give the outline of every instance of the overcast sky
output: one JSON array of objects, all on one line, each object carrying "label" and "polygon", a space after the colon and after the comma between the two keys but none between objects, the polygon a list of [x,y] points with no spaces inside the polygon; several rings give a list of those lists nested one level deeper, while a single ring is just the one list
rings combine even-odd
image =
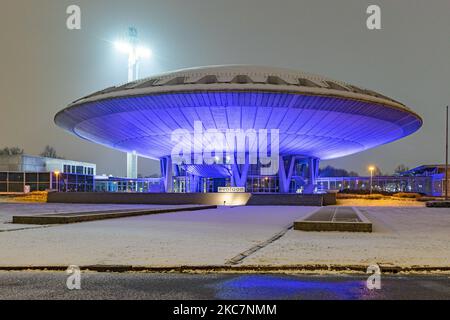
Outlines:
[{"label": "overcast sky", "polygon": [[[418,133],[396,142],[355,155],[322,163],[358,171],[364,175],[368,164],[376,164],[385,172],[392,172],[395,166],[402,163],[411,167],[428,163],[442,163],[444,156],[444,108],[450,101],[450,35],[450,0],[398,0],[394,1],[334,0],[154,0],[2,0],[0,15],[0,146],[21,146],[28,154],[39,154],[47,144],[54,146],[59,154],[67,158],[98,163],[98,172],[124,176],[126,169],[126,158],[124,154],[80,139],[65,132],[53,123],[54,115],[72,101],[85,95],[112,85],[125,82],[127,75],[125,56],[115,51],[110,43],[124,34],[130,25],[138,27],[142,42],[147,43],[154,51],[155,57],[141,66],[141,76],[180,68],[216,64],[252,64],[285,67],[319,74],[372,89],[403,102],[421,115],[425,124]],[[82,30],[70,32],[66,27],[66,7],[72,4],[80,5],[82,12]],[[366,10],[369,4],[379,4],[382,10],[382,30],[370,31],[366,28]],[[139,172],[145,175],[159,172],[159,164],[153,161],[141,161]]]}]

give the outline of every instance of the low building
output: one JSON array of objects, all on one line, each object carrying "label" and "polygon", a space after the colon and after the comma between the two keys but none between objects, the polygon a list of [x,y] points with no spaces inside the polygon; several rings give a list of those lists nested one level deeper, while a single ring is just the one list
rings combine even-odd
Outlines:
[{"label": "low building", "polygon": [[51,190],[68,191],[84,191],[88,192],[94,190],[94,177],[96,173],[96,165],[91,163],[63,159],[59,159],[27,155],[0,155],[0,193],[16,193]]},{"label": "low building", "polygon": [[[445,165],[423,165],[407,171],[398,175],[390,176],[374,176],[372,179],[372,191],[377,192],[383,191],[386,192],[410,192],[419,193],[431,196],[440,196],[444,195],[445,177]],[[364,177],[319,177],[317,181],[317,189],[319,192],[329,190],[370,191],[371,185],[371,178],[366,176]],[[447,186],[450,194],[450,181]],[[450,177],[450,169],[449,174]]]}]

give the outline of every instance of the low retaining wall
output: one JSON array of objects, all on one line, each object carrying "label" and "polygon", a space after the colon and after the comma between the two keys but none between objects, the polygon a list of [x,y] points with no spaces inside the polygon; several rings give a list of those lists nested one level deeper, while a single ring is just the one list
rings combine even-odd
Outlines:
[{"label": "low retaining wall", "polygon": [[87,204],[91,203],[102,204],[141,204],[182,205],[186,204],[215,205],[229,205],[245,205],[251,196],[251,193],[102,193],[104,192],[86,193],[81,192],[79,193],[48,193],[48,202],[53,203],[83,203]]},{"label": "low retaining wall", "polygon": [[194,205],[196,206],[183,206],[159,208],[141,209],[136,210],[108,211],[102,211],[70,213],[51,214],[24,216],[13,216],[13,224],[19,224],[43,225],[60,224],[67,224],[101,220],[148,215],[179,212],[186,211],[193,211],[213,209],[218,207],[214,205],[204,206]]},{"label": "low retaining wall", "polygon": [[48,193],[48,203],[71,203],[124,204],[150,204],[173,205],[195,204],[204,205],[267,205],[314,206],[331,205],[336,204],[336,194],[261,194],[239,193],[105,193],[101,192],[97,193],[55,193]]},{"label": "low retaining wall", "polygon": [[323,195],[319,194],[253,194],[247,203],[247,205],[257,206],[259,205],[264,206],[275,205],[298,206],[323,206]]}]

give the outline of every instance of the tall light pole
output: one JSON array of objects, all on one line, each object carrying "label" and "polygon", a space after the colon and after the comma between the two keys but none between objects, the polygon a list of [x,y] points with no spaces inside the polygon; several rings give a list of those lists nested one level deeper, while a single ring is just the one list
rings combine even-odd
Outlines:
[{"label": "tall light pole", "polygon": [[56,179],[57,187],[57,192],[60,192],[60,186],[59,179],[60,181],[59,177],[60,173],[59,171],[55,171],[54,174]]},{"label": "tall light pole", "polygon": [[370,172],[370,194],[372,194],[373,184],[373,173],[375,169],[375,167],[373,166],[369,166],[369,168],[368,168]]},{"label": "tall light pole", "polygon": [[448,114],[448,105],[446,108],[446,144],[445,153],[446,151],[445,157],[446,161],[445,166],[445,181],[444,185],[445,189],[445,199],[447,202],[448,198],[448,121],[449,123]]},{"label": "tall light pole", "polygon": [[[128,55],[128,83],[139,79],[139,62],[143,59],[152,57],[152,51],[149,49],[139,44],[138,32],[136,28],[130,27],[128,31],[128,35],[127,40],[117,41],[114,44],[115,48],[119,51]],[[138,158],[136,152],[127,153],[127,178],[136,179],[137,177],[137,166]]]}]

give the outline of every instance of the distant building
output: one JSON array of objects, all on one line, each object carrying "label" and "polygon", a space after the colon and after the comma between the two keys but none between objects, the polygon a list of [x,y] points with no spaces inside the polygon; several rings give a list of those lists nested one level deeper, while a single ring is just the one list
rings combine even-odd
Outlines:
[{"label": "distant building", "polygon": [[[374,192],[380,191],[391,192],[413,192],[433,196],[441,196],[444,194],[445,178],[445,165],[423,165],[410,170],[395,176],[374,176],[372,180],[372,187]],[[318,191],[336,190],[345,191],[343,190],[353,191],[370,190],[370,177],[318,177]],[[450,181],[447,188],[450,192]]]},{"label": "distant building", "polygon": [[0,155],[0,193],[16,193],[51,190],[68,191],[94,191],[94,176],[96,173],[96,165],[91,163],[62,159],[58,159],[27,155]]}]

